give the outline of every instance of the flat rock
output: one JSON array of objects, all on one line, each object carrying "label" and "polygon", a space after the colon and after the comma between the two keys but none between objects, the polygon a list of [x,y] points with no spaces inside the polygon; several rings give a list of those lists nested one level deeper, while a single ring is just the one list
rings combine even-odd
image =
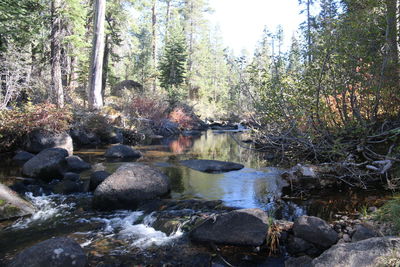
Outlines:
[{"label": "flat rock", "polygon": [[233,211],[219,215],[214,218],[210,218],[203,222],[189,233],[192,240],[200,242],[211,242],[219,244],[236,245],[259,246],[264,243],[268,229],[268,215],[260,209],[244,209]]},{"label": "flat rock", "polygon": [[314,244],[324,248],[328,248],[337,242],[338,238],[338,234],[328,223],[321,219],[317,217],[309,216],[302,216],[297,218],[293,226],[293,231],[296,237],[300,238]]},{"label": "flat rock", "polygon": [[104,156],[108,158],[117,158],[121,159],[134,158],[139,158],[141,157],[141,153],[140,152],[135,150],[129,146],[123,145],[115,145],[108,149],[107,150]]},{"label": "flat rock", "polygon": [[237,170],[244,168],[244,165],[236,163],[212,160],[183,160],[185,161],[180,161],[180,164],[189,168],[203,172],[212,173],[219,173]]},{"label": "flat rock", "polygon": [[47,180],[51,180],[54,178],[62,178],[66,165],[66,158],[68,154],[67,150],[60,148],[52,148],[41,151],[39,154],[32,158],[23,165],[22,171],[24,175],[30,177],[35,178],[39,178]]},{"label": "flat rock", "polygon": [[356,267],[360,266],[364,267],[387,266],[387,258],[392,257],[400,252],[400,238],[394,237],[376,237],[353,243],[344,243],[336,245],[327,250],[317,258],[312,261],[312,266],[317,267]]},{"label": "flat rock", "polygon": [[94,207],[105,210],[111,210],[124,208],[129,209],[135,208],[141,201],[154,199],[167,194],[170,189],[170,181],[168,177],[157,169],[150,167],[150,166],[138,163],[127,163],[118,168],[115,173],[106,178],[96,189],[94,193],[93,202]]},{"label": "flat rock", "polygon": [[82,267],[86,266],[87,258],[80,245],[75,241],[69,238],[53,238],[39,243],[22,251],[13,259],[9,265],[9,267],[19,267],[23,266],[30,267],[69,267],[73,266],[78,267]]},{"label": "flat rock", "polygon": [[22,198],[14,191],[8,187],[0,183],[0,221],[3,220],[21,217],[34,214],[36,210],[34,206],[30,203]]}]

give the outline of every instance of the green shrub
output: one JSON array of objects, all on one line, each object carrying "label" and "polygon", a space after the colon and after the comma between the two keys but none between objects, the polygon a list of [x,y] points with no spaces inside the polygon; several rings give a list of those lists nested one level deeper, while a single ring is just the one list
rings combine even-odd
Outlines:
[{"label": "green shrub", "polygon": [[391,200],[390,200],[383,205],[376,213],[375,215],[375,219],[382,221],[388,222],[393,225],[394,229],[397,233],[400,233],[400,196],[396,196]]}]

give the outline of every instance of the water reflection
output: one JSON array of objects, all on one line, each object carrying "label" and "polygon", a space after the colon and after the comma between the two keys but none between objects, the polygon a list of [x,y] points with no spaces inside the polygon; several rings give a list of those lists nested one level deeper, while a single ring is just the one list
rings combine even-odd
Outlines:
[{"label": "water reflection", "polygon": [[169,148],[171,152],[178,154],[180,154],[184,152],[186,152],[192,147],[193,143],[193,137],[183,136],[179,136],[178,139],[174,140],[169,144]]}]

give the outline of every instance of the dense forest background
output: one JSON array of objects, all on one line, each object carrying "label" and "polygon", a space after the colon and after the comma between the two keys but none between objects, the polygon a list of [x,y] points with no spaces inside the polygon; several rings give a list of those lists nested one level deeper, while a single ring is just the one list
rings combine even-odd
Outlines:
[{"label": "dense forest background", "polygon": [[26,112],[36,106],[49,113],[49,106],[36,105],[40,103],[52,103],[51,112],[56,112],[57,108],[66,108],[73,113],[83,110],[97,110],[109,114],[121,113],[131,117],[153,119],[171,110],[180,103],[185,103],[204,119],[228,119],[245,120],[252,125],[262,142],[285,151],[291,151],[316,160],[345,159],[357,153],[367,160],[394,159],[398,149],[393,143],[400,133],[398,126],[400,94],[399,79],[399,10],[397,0],[299,0],[305,17],[298,34],[294,34],[288,50],[284,49],[282,28],[264,30],[252,56],[245,52],[238,56],[222,44],[219,30],[208,21],[208,14],[212,12],[206,0],[112,0],[65,0],[1,0],[0,5],[0,69],[1,83],[0,108],[8,110],[2,112],[3,137],[12,132],[9,128],[16,119],[10,109]]}]

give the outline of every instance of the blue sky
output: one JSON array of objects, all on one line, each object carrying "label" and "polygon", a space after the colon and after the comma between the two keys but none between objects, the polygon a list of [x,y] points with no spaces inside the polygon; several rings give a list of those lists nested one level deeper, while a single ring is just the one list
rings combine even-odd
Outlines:
[{"label": "blue sky", "polygon": [[303,15],[299,15],[300,9],[298,4],[298,0],[210,0],[209,2],[214,11],[210,18],[211,22],[219,26],[225,45],[233,49],[235,54],[239,55],[242,49],[247,49],[251,54],[257,42],[261,38],[265,25],[270,31],[274,32],[277,26],[281,24],[284,29],[286,46],[288,46],[293,33],[297,30],[300,23],[305,19]]}]

